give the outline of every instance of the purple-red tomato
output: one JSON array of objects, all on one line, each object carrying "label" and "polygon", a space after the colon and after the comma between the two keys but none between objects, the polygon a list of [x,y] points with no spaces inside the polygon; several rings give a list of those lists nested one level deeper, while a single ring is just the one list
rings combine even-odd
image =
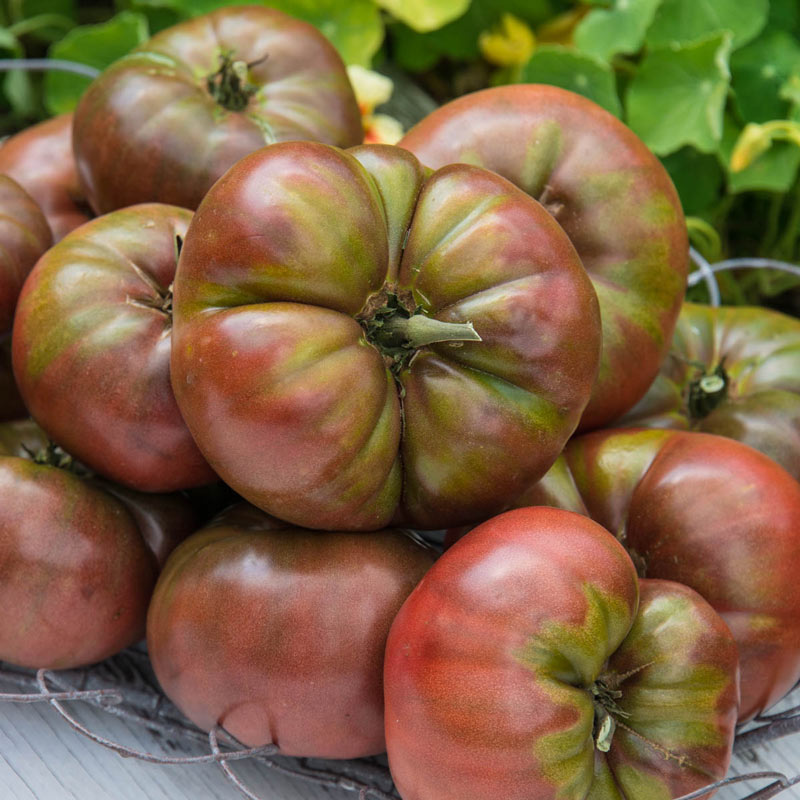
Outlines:
[{"label": "purple-red tomato", "polygon": [[20,184],[39,205],[47,220],[55,241],[59,241],[63,236],[89,219],[90,215],[83,190],[79,183],[72,149],[72,114],[63,114],[32,126],[8,138],[0,147],[0,173],[8,175]]},{"label": "purple-red tomato", "polygon": [[655,381],[640,402],[614,425],[619,426],[638,426],[695,430],[730,437],[756,448],[776,461],[796,478],[800,480],[800,320],[763,307],[714,307],[685,302],[681,310],[670,350]]},{"label": "purple-red tomato", "polygon": [[687,587],[668,581],[638,581],[634,565],[619,541],[587,517],[542,506],[505,512],[474,529],[439,558],[404,604],[393,623],[387,644],[385,669],[386,733],[390,769],[403,800],[540,800],[608,798],[648,800],[672,798],[698,789],[726,775],[737,721],[738,667],[736,646],[728,627],[703,598]]},{"label": "purple-red tomato", "polygon": [[738,643],[741,660],[741,721],[746,720],[780,700],[800,678],[800,594],[797,590],[797,577],[800,572],[800,485],[784,469],[763,454],[734,440],[709,434],[661,430],[609,430],[574,438],[549,473],[516,500],[515,506],[551,505],[589,515],[619,538],[634,559],[641,577],[674,580],[696,589],[724,618]]},{"label": "purple-red tomato", "polygon": [[196,724],[207,731],[218,725],[250,747],[275,743],[285,755],[349,758],[379,753],[384,750],[382,669],[385,644],[390,625],[400,606],[433,561],[433,552],[407,531],[387,530],[371,533],[322,532],[299,529],[273,519],[247,504],[238,504],[184,542],[170,557],[155,589],[147,621],[148,649],[156,675],[167,696]]},{"label": "purple-red tomato", "polygon": [[344,147],[360,144],[364,135],[359,110],[344,65],[336,50],[315,27],[270,8],[253,5],[222,8],[162,31],[111,66],[88,87],[75,112],[73,142],[78,171],[93,209],[101,213],[137,203],[155,201],[195,209],[210,186],[233,164],[247,154],[275,141],[312,140]]},{"label": "purple-red tomato", "polygon": [[170,491],[210,482],[216,477],[201,455],[181,417],[171,389],[169,371],[172,326],[171,291],[180,240],[185,233],[193,212],[159,204],[143,204],[96,218],[70,233],[41,259],[25,283],[16,316],[13,339],[13,361],[17,382],[29,411],[52,439],[97,473],[141,491]]},{"label": "purple-red tomato", "polygon": [[666,353],[683,296],[688,265],[687,233],[679,198],[665,169],[636,135],[611,114],[584,97],[556,87],[543,85],[513,85],[487,89],[455,99],[430,114],[407,133],[398,144],[412,151],[424,164],[435,169],[458,161],[481,166],[499,173],[539,200],[569,235],[598,293],[603,327],[603,352],[596,384],[581,423],[582,431],[598,427],[618,417],[639,400],[653,380]]},{"label": "purple-red tomato", "polygon": [[38,259],[52,245],[52,237],[48,223],[39,206],[23,188],[11,178],[5,175],[0,176],[0,335],[11,330],[18,298],[26,277]]},{"label": "purple-red tomato", "polygon": [[208,193],[189,227],[175,280],[175,330],[171,379],[180,408],[203,453],[221,477],[245,498],[274,515],[308,527],[350,530],[379,528],[398,518],[419,528],[436,528],[493,514],[551,465],[577,424],[592,387],[599,358],[599,318],[596,295],[567,236],[538,203],[503,178],[474,166],[455,165],[430,174],[409,151],[386,145],[365,145],[346,152],[319,143],[279,143],[240,160]]},{"label": "purple-red tomato", "polygon": [[[84,476],[84,470],[62,451],[47,446],[44,434],[30,422],[0,425],[0,575],[0,603],[7,612],[0,617],[0,660],[25,667],[65,669],[98,662],[140,639],[144,634],[147,608],[160,565],[171,550],[195,529],[194,515],[186,499],[177,495],[144,495]],[[35,453],[35,459],[28,456],[25,449]]]}]

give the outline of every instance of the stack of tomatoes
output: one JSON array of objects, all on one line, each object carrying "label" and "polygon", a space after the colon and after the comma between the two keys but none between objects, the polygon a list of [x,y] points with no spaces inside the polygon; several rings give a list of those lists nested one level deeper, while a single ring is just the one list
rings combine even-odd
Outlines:
[{"label": "stack of tomatoes", "polygon": [[[32,667],[63,668],[100,660],[146,635],[153,667],[166,694],[201,728],[220,726],[245,745],[275,744],[287,755],[351,758],[386,751],[403,800],[677,797],[725,776],[736,726],[781,698],[800,677],[800,597],[792,583],[800,564],[797,324],[768,312],[682,308],[689,251],[678,197],[659,161],[617,119],[582,97],[548,86],[505,86],[458,99],[422,120],[398,145],[364,145],[358,108],[340,58],[315,29],[268,8],[226,8],[164,31],[110,67],[88,88],[75,113],[23,131],[0,147],[0,326],[9,332],[0,403],[8,422],[0,431],[0,597],[19,612],[0,621],[0,659]],[[450,529],[443,555],[413,531]]]}]

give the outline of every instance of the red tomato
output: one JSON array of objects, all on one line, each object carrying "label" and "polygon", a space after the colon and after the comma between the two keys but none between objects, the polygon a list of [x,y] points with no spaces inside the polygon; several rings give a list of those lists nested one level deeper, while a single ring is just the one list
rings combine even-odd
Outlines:
[{"label": "red tomato", "polygon": [[211,482],[216,476],[200,454],[180,414],[170,386],[169,366],[172,327],[171,286],[175,271],[179,240],[185,233],[192,215],[191,211],[158,204],[144,204],[97,218],[67,235],[40,260],[24,285],[15,322],[13,344],[14,373],[27,407],[47,434],[82,462],[105,477],[142,491],[170,491]]},{"label": "red tomato", "polygon": [[695,790],[726,775],[738,716],[737,648],[727,627],[706,601],[686,586],[666,581],[641,581],[641,594],[633,562],[612,535],[585,516],[540,506],[507,512],[475,528],[441,557],[408,598],[393,623],[387,643],[385,673],[387,753],[392,774],[403,800],[544,800],[624,797],[628,800],[672,798]]},{"label": "red tomato", "polygon": [[406,134],[398,144],[412,151],[425,164],[435,169],[458,161],[483,166],[507,178],[541,202],[567,232],[595,286],[599,298],[603,330],[603,352],[597,381],[580,425],[584,431],[613,421],[641,398],[656,375],[669,346],[676,318],[684,295],[688,262],[688,240],[680,200],[665,169],[647,147],[619,120],[588,99],[557,87],[541,85],[512,85],[488,89],[461,97],[432,112]]},{"label": "red tomato", "polygon": [[283,754],[347,759],[384,751],[382,671],[385,642],[392,619],[402,603],[433,561],[432,552],[406,531],[390,530],[359,534],[310,531],[295,528],[270,518],[252,507],[240,503],[182,544],[170,557],[155,590],[147,622],[148,649],[157,677],[164,691],[191,720],[206,731],[218,724],[246,745],[276,744]]}]

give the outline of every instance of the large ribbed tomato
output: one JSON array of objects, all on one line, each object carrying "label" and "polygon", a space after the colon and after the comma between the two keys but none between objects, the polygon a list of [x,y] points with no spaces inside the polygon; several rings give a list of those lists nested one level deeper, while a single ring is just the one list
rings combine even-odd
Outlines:
[{"label": "large ribbed tomato", "polygon": [[170,557],[154,592],[147,623],[148,651],[162,689],[190,719],[206,731],[218,725],[247,745],[276,744],[283,754],[343,758],[375,754],[384,751],[382,668],[385,643],[391,623],[400,606],[433,561],[433,552],[407,531],[387,530],[370,533],[304,531],[273,519],[249,505],[239,503],[182,544]]},{"label": "large ribbed tomato", "polygon": [[347,152],[318,143],[276,143],[240,161],[209,191],[189,227],[175,280],[175,333],[171,376],[178,404],[201,450],[221,477],[247,499],[276,516],[309,527],[377,530],[398,514],[414,526],[436,528],[493,514],[552,464],[576,425],[593,385],[600,353],[597,297],[568,238],[542,206],[503,178],[480,168],[456,164],[429,175],[409,151],[386,145],[366,145]]},{"label": "large ribbed tomato", "polygon": [[147,608],[158,571],[169,552],[195,528],[195,517],[187,500],[179,495],[140,494],[85,476],[85,471],[62,451],[47,446],[45,435],[30,422],[0,425],[0,603],[7,612],[0,617],[0,660],[35,668],[69,668],[100,661],[140,639],[144,633]]},{"label": "large ribbed tomato", "polygon": [[736,644],[724,622],[694,590],[670,581],[642,581],[640,587],[633,562],[612,535],[585,516],[540,506],[510,511],[480,525],[444,553],[405,602],[390,630],[384,672],[387,750],[392,773],[403,800],[664,800],[688,793],[723,777],[729,764],[737,715],[738,681]]},{"label": "large ribbed tomato", "polygon": [[175,271],[179,241],[187,228],[193,212],[159,204],[143,204],[100,217],[71,232],[41,258],[25,283],[15,321],[13,340],[13,361],[17,382],[28,409],[51,438],[95,471],[111,479],[142,491],[171,491],[212,481],[216,477],[197,449],[181,417],[171,389],[169,371],[172,320],[170,288]]},{"label": "large ribbed tomato", "polygon": [[72,149],[72,114],[63,114],[30,127],[7,139],[0,147],[0,173],[8,175],[19,183],[40,206],[50,226],[54,241],[59,241],[64,235],[88,220],[90,212],[82,189],[79,183]]},{"label": "large ribbed tomato", "polygon": [[274,9],[255,5],[223,8],[162,31],[111,66],[88,87],[75,112],[73,142],[79,174],[92,207],[99,213],[142,202],[157,201],[194,209],[215,180],[244,155],[275,141],[312,140],[345,147],[359,144],[364,136],[359,109],[342,60],[331,43],[314,27]]},{"label": "large ribbed tomato", "polygon": [[433,169],[455,162],[474,164],[496,171],[539,200],[567,232],[595,285],[600,303],[603,329],[603,352],[597,382],[581,423],[581,430],[593,429],[619,416],[641,398],[656,374],[668,347],[684,293],[688,258],[687,234],[679,198],[664,167],[639,139],[616,118],[588,99],[556,87],[541,85],[514,85],[488,89],[461,97],[433,112],[409,131],[399,143]]},{"label": "large ribbed tomato", "polygon": [[654,382],[642,400],[615,424],[622,425],[696,430],[730,437],[764,452],[780,464],[796,478],[800,480],[800,320],[763,307],[713,307],[686,302],[681,310],[670,350]]},{"label": "large ribbed tomato", "polygon": [[632,555],[642,577],[674,580],[696,589],[726,620],[736,639],[741,655],[741,720],[746,720],[779,700],[800,678],[800,593],[796,590],[800,567],[800,485],[784,469],[758,451],[730,439],[709,434],[662,430],[600,431],[573,439],[546,477],[516,500],[518,506],[551,505],[587,514],[616,535]]}]

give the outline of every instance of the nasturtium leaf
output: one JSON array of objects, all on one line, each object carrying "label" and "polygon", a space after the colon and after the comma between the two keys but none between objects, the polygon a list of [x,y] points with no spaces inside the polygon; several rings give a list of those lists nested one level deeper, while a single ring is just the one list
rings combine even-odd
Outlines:
[{"label": "nasturtium leaf", "polygon": [[421,32],[433,31],[461,16],[468,8],[470,0],[375,0],[378,6],[389,12],[396,18],[415,30]]},{"label": "nasturtium leaf", "polygon": [[786,31],[791,33],[800,34],[800,4],[795,0],[770,0],[770,5],[768,21],[769,25]]},{"label": "nasturtium leaf", "polygon": [[733,194],[757,190],[780,192],[787,192],[794,183],[800,163],[800,147],[791,143],[778,141],[773,143],[770,147],[747,167],[739,172],[731,172],[730,167],[730,156],[742,130],[730,115],[725,115],[724,130],[719,151],[719,155],[727,172],[728,191]]},{"label": "nasturtium leaf", "polygon": [[607,60],[617,53],[628,54],[637,52],[643,44],[646,32],[653,19],[655,13],[662,0],[616,0],[612,7],[592,10],[577,26],[574,33],[574,44],[581,51],[598,58]]},{"label": "nasturtium leaf", "polygon": [[691,147],[685,147],[661,159],[679,193],[684,211],[686,215],[698,214],[706,210],[718,199],[724,179],[724,173],[717,156],[699,152]]},{"label": "nasturtium leaf", "polygon": [[731,55],[730,65],[736,108],[744,121],[759,122],[783,118],[787,112],[788,102],[780,96],[781,88],[792,74],[800,71],[800,44],[795,37],[784,31],[771,28]]},{"label": "nasturtium leaf", "polygon": [[617,94],[613,70],[607,63],[592,56],[563,47],[551,45],[539,47],[527,63],[522,67],[521,82],[549,84],[573,91],[592,100],[617,116],[621,114],[621,105]]},{"label": "nasturtium leaf", "polygon": [[76,4],[75,0],[23,0],[19,3],[20,11],[20,15],[22,19],[28,19],[41,14],[56,14],[76,18]]},{"label": "nasturtium leaf", "polygon": [[[149,35],[146,18],[138,13],[123,11],[105,23],[76,27],[48,49],[50,57],[75,61],[103,69],[145,40]],[[89,78],[69,73],[50,71],[45,75],[44,90],[45,104],[49,112],[54,115],[72,110],[89,83]]]},{"label": "nasturtium leaf", "polygon": [[627,123],[657,155],[666,155],[690,144],[703,153],[716,151],[722,135],[723,115],[730,79],[728,60],[730,49],[730,34],[723,33],[690,44],[652,49],[643,59],[637,73],[629,84],[626,99]]},{"label": "nasturtium leaf", "polygon": [[684,0],[662,0],[646,36],[648,46],[657,47],[691,42],[722,31],[729,31],[732,35],[732,47],[736,48],[755,38],[765,26],[769,10],[769,0]]}]

